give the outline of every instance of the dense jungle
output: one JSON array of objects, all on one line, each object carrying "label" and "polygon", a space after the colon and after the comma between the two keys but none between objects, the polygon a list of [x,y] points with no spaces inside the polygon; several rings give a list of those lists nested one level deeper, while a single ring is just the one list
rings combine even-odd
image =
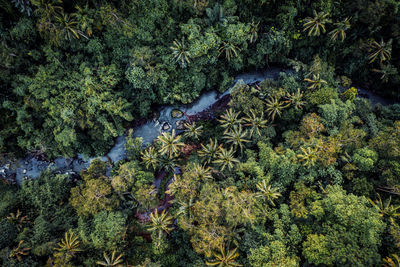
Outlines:
[{"label": "dense jungle", "polygon": [[[400,267],[400,0],[48,0],[0,0],[0,266],[55,266],[59,267],[88,266],[135,266],[139,267],[180,266],[379,266]],[[38,177],[25,177],[20,181],[11,170],[27,158],[50,163]],[[156,139],[146,142],[149,136],[135,134],[147,123],[159,120],[161,109],[173,106],[170,116],[177,120],[176,124],[160,123]],[[57,171],[51,163],[58,159],[77,160],[77,154],[87,158],[90,165],[77,172]],[[189,115],[185,110],[210,91],[219,96],[205,109]],[[240,74],[270,71],[280,69],[273,77],[251,82],[235,79]],[[124,138],[123,157],[116,160],[106,156],[118,138]]]}]

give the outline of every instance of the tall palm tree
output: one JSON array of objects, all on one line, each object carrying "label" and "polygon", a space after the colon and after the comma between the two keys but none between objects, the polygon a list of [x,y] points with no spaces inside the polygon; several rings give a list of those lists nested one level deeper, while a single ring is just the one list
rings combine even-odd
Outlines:
[{"label": "tall palm tree", "polygon": [[198,155],[203,158],[206,163],[210,163],[216,156],[218,151],[221,146],[220,144],[219,146],[216,140],[213,141],[210,137],[210,143],[205,146],[206,145],[201,144],[202,148],[202,149],[198,151]]},{"label": "tall palm tree", "polygon": [[373,63],[378,57],[380,62],[381,63],[387,60],[390,60],[391,56],[392,48],[392,39],[390,39],[386,44],[382,39],[380,43],[379,43],[374,40],[373,40],[369,46],[370,51],[372,51],[370,55],[369,56],[370,62],[368,63]]},{"label": "tall palm tree", "polygon": [[124,265],[120,264],[123,262],[122,256],[124,256],[121,254],[117,256],[116,255],[116,251],[113,251],[110,258],[106,252],[103,252],[104,261],[98,261],[95,263],[102,266],[111,267],[121,267]]},{"label": "tall palm tree", "polygon": [[389,256],[384,259],[383,260],[383,265],[381,266],[388,267],[399,267],[400,265],[400,257],[396,254],[391,254],[392,258],[390,257]]},{"label": "tall palm tree", "polygon": [[230,250],[226,251],[225,247],[221,244],[220,251],[221,252],[217,253],[213,252],[215,259],[211,261],[207,261],[206,264],[209,266],[220,266],[233,267],[242,266],[242,265],[235,262],[235,258],[239,257],[239,253],[237,252],[237,248]]},{"label": "tall palm tree", "polygon": [[155,170],[159,163],[159,159],[158,154],[155,150],[153,146],[152,146],[147,149],[141,152],[142,159],[144,164],[145,164],[148,170],[151,165]]},{"label": "tall palm tree", "polygon": [[305,23],[303,24],[304,28],[303,31],[308,31],[308,36],[320,36],[321,32],[324,33],[326,32],[325,24],[329,23],[330,21],[328,18],[329,14],[322,12],[317,13],[314,9],[313,11],[314,17],[308,17],[305,19]]},{"label": "tall palm tree", "polygon": [[313,74],[313,78],[312,79],[308,78],[305,78],[304,81],[306,81],[310,84],[307,88],[313,90],[317,88],[319,89],[321,88],[323,84],[327,84],[327,82],[325,80],[321,79],[319,74]]},{"label": "tall palm tree", "polygon": [[250,25],[250,43],[252,43],[256,42],[257,38],[258,38],[258,34],[259,26],[260,22],[254,22],[254,20],[253,20]]},{"label": "tall palm tree", "polygon": [[158,237],[161,238],[162,233],[164,232],[168,234],[169,233],[173,230],[173,227],[171,226],[173,222],[173,217],[169,215],[164,209],[160,215],[156,207],[155,212],[150,214],[150,217],[151,223],[148,229],[149,231],[158,233]]},{"label": "tall palm tree", "polygon": [[264,113],[265,112],[261,111],[261,115],[257,115],[253,109],[250,110],[250,111],[244,119],[245,123],[244,126],[249,127],[250,127],[249,137],[251,138],[255,132],[259,135],[257,136],[261,136],[260,128],[265,128],[268,122],[268,120],[264,120]]},{"label": "tall palm tree", "polygon": [[17,213],[10,213],[10,214],[7,218],[7,220],[9,223],[17,225],[17,229],[20,231],[21,231],[24,224],[28,223],[28,221],[27,216],[22,216],[22,214],[20,210],[18,208]]},{"label": "tall palm tree", "polygon": [[296,92],[291,94],[289,93],[287,93],[286,98],[288,100],[284,101],[290,105],[294,106],[296,110],[301,109],[305,103],[306,102],[302,100],[304,95],[303,94],[300,90],[299,87]]},{"label": "tall palm tree", "polygon": [[274,120],[276,115],[280,116],[282,112],[283,109],[287,107],[283,101],[279,101],[276,97],[272,97],[266,100],[266,110],[268,113],[268,115],[272,121]]},{"label": "tall palm tree", "polygon": [[351,27],[350,23],[350,19],[352,18],[347,17],[345,20],[335,23],[336,28],[329,33],[331,36],[331,40],[334,41],[336,41],[340,36],[341,41],[345,41],[344,40],[346,37],[346,31]]},{"label": "tall palm tree", "polygon": [[222,55],[220,54],[225,53],[225,56],[228,61],[230,61],[233,57],[237,57],[238,55],[238,51],[242,50],[231,42],[223,42],[223,43],[219,49],[219,55]]},{"label": "tall palm tree", "polygon": [[11,258],[16,257],[18,261],[22,261],[22,256],[27,256],[29,254],[29,250],[31,250],[31,248],[29,248],[23,247],[24,240],[21,240],[18,244],[18,246],[14,248],[11,252],[9,256]]},{"label": "tall palm tree", "polygon": [[58,246],[59,247],[54,249],[61,252],[66,252],[72,255],[73,255],[77,252],[79,252],[83,250],[79,248],[80,244],[79,237],[75,235],[72,231],[68,231],[70,232],[66,232],[64,238],[57,244]]},{"label": "tall palm tree", "polygon": [[201,135],[203,131],[202,130],[203,126],[196,127],[196,126],[195,122],[191,123],[185,123],[184,125],[186,129],[184,135],[187,137],[191,137],[195,139],[198,139],[200,135]]},{"label": "tall palm tree", "polygon": [[240,124],[239,127],[235,126],[234,127],[234,128],[226,133],[225,134],[223,138],[227,140],[228,143],[232,143],[232,144],[235,149],[239,146],[241,153],[243,149],[243,143],[250,142],[250,140],[246,139],[247,135],[247,130],[242,131],[242,127]]},{"label": "tall palm tree", "polygon": [[61,35],[65,35],[64,36],[66,40],[71,40],[73,36],[74,38],[79,39],[80,37],[81,36],[87,39],[89,38],[83,34],[77,27],[77,22],[74,17],[74,14],[70,15],[63,12],[55,16],[55,20],[56,24],[59,29]]},{"label": "tall palm tree", "polygon": [[218,118],[218,122],[220,122],[222,127],[225,129],[225,133],[226,132],[230,130],[236,125],[240,124],[243,121],[237,117],[240,115],[240,111],[238,112],[234,112],[231,107],[230,109],[225,110],[225,114],[221,115],[220,118],[219,120]]},{"label": "tall palm tree", "polygon": [[299,162],[303,162],[303,165],[307,167],[313,166],[315,163],[317,159],[317,153],[316,155],[317,150],[309,147],[306,149],[302,147],[301,148],[302,154],[298,154],[297,157],[299,160]]},{"label": "tall palm tree", "polygon": [[206,167],[197,163],[193,163],[189,170],[193,175],[194,175],[201,180],[211,179],[213,178],[211,174],[212,173],[212,169],[210,167]]},{"label": "tall palm tree", "polygon": [[278,189],[276,188],[272,188],[271,185],[266,182],[266,180],[262,180],[264,181],[257,183],[257,189],[261,192],[256,196],[264,198],[266,201],[270,202],[272,206],[275,206],[274,199],[276,199],[280,197],[281,195],[278,191]]},{"label": "tall palm tree", "polygon": [[232,146],[230,149],[231,150],[227,150],[222,147],[221,147],[217,153],[217,159],[212,162],[215,163],[221,166],[221,171],[223,171],[227,166],[230,170],[231,169],[234,167],[234,163],[239,163],[239,160],[234,157],[234,151]]},{"label": "tall palm tree", "polygon": [[375,202],[370,199],[369,198],[369,202],[379,211],[381,217],[387,216],[389,218],[395,219],[396,217],[400,217],[400,213],[396,210],[400,210],[400,206],[395,206],[391,205],[391,197],[389,197],[389,200],[388,200],[385,205],[378,193],[377,195],[378,197],[376,201]]},{"label": "tall palm tree", "polygon": [[181,41],[180,41],[176,39],[173,42],[173,44],[170,48],[174,57],[175,61],[179,63],[182,68],[185,68],[190,62],[190,53],[186,47],[184,38],[182,38]]},{"label": "tall palm tree", "polygon": [[161,169],[164,169],[169,172],[174,172],[174,171],[178,164],[177,163],[177,158],[168,158],[170,157],[163,155],[165,156],[160,157],[159,160],[159,165]]},{"label": "tall palm tree", "polygon": [[160,140],[161,146],[161,147],[159,151],[162,155],[168,154],[169,158],[173,158],[175,155],[179,154],[179,150],[184,146],[184,142],[180,142],[181,136],[177,136],[174,129],[173,128],[172,133],[167,132],[163,132],[162,135],[158,137],[159,142]]}]

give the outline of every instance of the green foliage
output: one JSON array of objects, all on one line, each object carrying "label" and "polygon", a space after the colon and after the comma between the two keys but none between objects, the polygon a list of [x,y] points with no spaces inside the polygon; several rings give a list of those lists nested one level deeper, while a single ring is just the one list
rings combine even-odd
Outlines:
[{"label": "green foliage", "polygon": [[313,233],[308,235],[306,240],[303,244],[303,254],[307,261],[313,264],[333,264],[348,265],[352,266],[357,265],[368,265],[377,264],[380,258],[378,252],[380,241],[380,236],[382,233],[385,225],[376,211],[368,206],[367,200],[363,197],[359,197],[349,194],[339,187],[328,186],[326,190],[326,195],[321,200],[317,200],[311,203],[311,214],[313,217]]}]

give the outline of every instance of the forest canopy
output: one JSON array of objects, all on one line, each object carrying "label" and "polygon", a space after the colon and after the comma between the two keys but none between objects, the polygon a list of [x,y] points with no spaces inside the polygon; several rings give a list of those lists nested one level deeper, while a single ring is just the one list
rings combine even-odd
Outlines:
[{"label": "forest canopy", "polygon": [[[0,266],[355,266],[400,266],[400,66],[400,2],[396,0],[305,0],[148,0],[144,1],[66,0],[0,0],[0,163],[14,162],[26,155],[50,161],[60,157],[73,158],[79,155],[100,157],[79,173],[61,172],[49,167],[36,179],[27,179],[16,185],[9,176],[0,181]],[[132,136],[136,126],[152,119],[163,105],[180,106],[193,103],[201,94],[214,90],[221,93],[233,87],[207,112],[190,116],[177,109],[185,119],[180,130],[166,128],[150,145]],[[239,81],[232,86],[236,75],[253,71],[268,71],[272,66],[284,70],[274,78],[248,84]],[[126,158],[115,162],[103,157],[115,143],[116,138],[126,134]],[[384,103],[373,103],[362,95],[360,88],[383,99]]]}]

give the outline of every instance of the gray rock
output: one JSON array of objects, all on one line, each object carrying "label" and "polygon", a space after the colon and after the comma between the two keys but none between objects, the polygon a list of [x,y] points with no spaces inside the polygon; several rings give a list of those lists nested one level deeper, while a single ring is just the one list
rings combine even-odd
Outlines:
[{"label": "gray rock", "polygon": [[183,120],[179,120],[177,121],[176,122],[176,129],[180,130],[184,130],[185,128],[184,123],[187,121]]},{"label": "gray rock", "polygon": [[169,130],[171,127],[171,126],[168,122],[164,122],[162,125],[162,130],[165,131]]}]

